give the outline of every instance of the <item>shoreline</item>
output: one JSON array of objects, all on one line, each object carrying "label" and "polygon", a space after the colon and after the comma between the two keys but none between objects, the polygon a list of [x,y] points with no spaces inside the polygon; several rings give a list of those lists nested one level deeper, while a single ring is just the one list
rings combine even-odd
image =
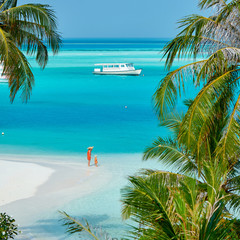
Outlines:
[{"label": "shoreline", "polygon": [[[97,216],[92,219],[97,219],[107,215],[107,221],[103,220],[96,224],[105,225],[117,221],[116,230],[121,222],[121,217],[120,190],[127,182],[127,176],[133,174],[141,168],[151,168],[160,164],[151,161],[147,162],[142,161],[142,154],[98,154],[99,167],[94,167],[94,153],[92,156],[91,167],[87,166],[86,154],[78,156],[60,156],[16,155],[2,154],[0,157],[0,164],[5,163],[5,169],[8,167],[16,170],[12,171],[13,176],[21,164],[29,180],[33,177],[29,172],[32,168],[39,181],[34,184],[30,182],[24,184],[31,188],[31,194],[26,192],[27,188],[23,188],[22,197],[10,202],[0,206],[1,211],[13,216],[17,224],[20,224],[25,239],[34,239],[38,240],[45,239],[64,239],[65,234],[64,229],[59,222],[60,215],[58,213],[59,210],[66,211],[73,216],[90,216]],[[12,183],[5,183],[9,190]],[[56,230],[61,237],[55,237]],[[4,178],[0,173],[0,182]],[[2,197],[6,194],[1,194],[0,201]],[[55,227],[51,230],[51,224]],[[28,235],[33,237],[28,238]]]},{"label": "shoreline", "polygon": [[[15,216],[22,215],[21,205],[25,202],[29,202],[28,208],[31,208],[31,216],[33,212],[37,214],[38,209],[37,204],[46,205],[46,210],[49,209],[56,208],[74,199],[75,198],[90,194],[110,180],[111,174],[104,168],[96,168],[93,164],[93,159],[90,168],[87,165],[87,160],[85,164],[81,162],[75,162],[79,157],[71,161],[67,162],[68,157],[52,156],[17,155],[0,155],[0,189],[1,193],[0,200],[0,207]],[[24,214],[25,221],[27,218],[28,214]],[[94,178],[99,178],[96,183]],[[6,174],[2,174],[5,170]],[[32,200],[34,204],[30,204]]]}]

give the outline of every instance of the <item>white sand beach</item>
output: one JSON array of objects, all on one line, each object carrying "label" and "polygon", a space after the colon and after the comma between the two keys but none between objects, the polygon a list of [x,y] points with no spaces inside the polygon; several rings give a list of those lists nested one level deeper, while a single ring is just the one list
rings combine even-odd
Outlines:
[{"label": "white sand beach", "polygon": [[[28,226],[38,221],[41,221],[42,215],[48,216],[50,212],[57,212],[62,209],[64,205],[73,200],[96,191],[108,183],[111,178],[111,173],[102,167],[96,168],[92,162],[91,167],[88,167],[85,158],[73,157],[49,156],[14,155],[0,155],[0,212],[6,212],[14,217],[17,223],[23,226],[22,232],[24,237],[28,239],[46,239],[39,234],[35,234],[33,230],[30,230],[32,238],[28,238],[30,232],[23,229]],[[51,237],[51,239],[59,239],[57,238]]]},{"label": "white sand beach", "polygon": [[[99,167],[95,167],[92,160],[91,167],[87,166],[86,156],[64,156],[0,155],[0,212],[6,212],[14,217],[19,225],[25,239],[50,239],[54,240],[61,239],[67,239],[64,230],[59,221],[60,215],[59,210],[67,211],[70,215],[79,217],[83,216],[97,224],[106,225],[114,223],[118,232],[124,232],[117,226],[121,225],[121,217],[120,190],[127,182],[127,176],[134,173],[138,169],[151,166],[153,162],[141,162],[141,154],[107,154],[105,155],[98,155],[99,163]],[[158,163],[154,162],[154,166],[158,166]]]},{"label": "white sand beach", "polygon": [[0,161],[0,206],[22,199],[28,198],[33,196],[37,193],[37,189],[40,185],[44,184],[53,173],[54,171],[53,169],[30,163],[5,161]]}]

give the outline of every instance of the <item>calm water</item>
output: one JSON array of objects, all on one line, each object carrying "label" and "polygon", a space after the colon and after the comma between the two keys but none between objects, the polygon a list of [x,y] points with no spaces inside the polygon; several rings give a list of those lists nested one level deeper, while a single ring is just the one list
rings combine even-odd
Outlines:
[{"label": "calm water", "polygon": [[[0,138],[0,145],[1,153],[66,154],[77,154],[86,151],[87,146],[94,145],[97,152],[106,153],[131,153],[142,152],[147,143],[151,142],[158,135],[164,135],[166,131],[158,127],[158,122],[152,107],[152,96],[160,80],[166,73],[164,69],[164,61],[159,61],[162,57],[161,50],[165,41],[143,43],[139,42],[135,43],[133,41],[120,43],[94,43],[88,42],[68,41],[64,43],[60,53],[56,56],[51,56],[45,71],[40,69],[32,58],[30,60],[36,80],[30,101],[24,105],[18,96],[13,104],[9,104],[9,95],[8,85],[0,84],[0,131],[6,134]],[[94,64],[105,62],[133,62],[136,68],[143,68],[142,76],[96,76],[92,74]]]},{"label": "calm water", "polygon": [[[120,188],[126,185],[126,176],[133,173],[142,166],[140,153],[158,136],[164,136],[168,134],[165,129],[158,127],[158,121],[153,109],[152,96],[161,80],[167,73],[164,69],[164,59],[160,61],[162,57],[162,49],[166,41],[152,40],[145,41],[127,40],[106,40],[90,41],[71,40],[65,41],[61,50],[57,56],[50,56],[49,63],[44,71],[40,70],[34,60],[30,58],[31,63],[36,80],[30,101],[26,104],[22,104],[18,96],[12,105],[9,101],[9,92],[8,85],[0,84],[0,132],[5,132],[5,135],[0,137],[0,153],[41,154],[73,155],[86,153],[86,147],[94,145],[94,153],[99,154],[102,165],[108,169],[115,176],[109,185],[90,195],[73,201],[60,208],[75,216],[84,216],[94,224],[98,224],[115,236],[124,234],[125,226],[121,221],[120,210]],[[136,68],[143,68],[141,76],[99,76],[91,74],[95,63],[110,63],[113,62],[133,62]],[[39,221],[26,227],[28,232],[41,233],[46,233],[46,239],[59,233],[58,239],[66,239],[62,229],[59,229],[59,217],[55,210],[39,216]],[[130,156],[123,157],[121,162],[114,162],[113,154],[138,153],[138,157]],[[191,60],[187,59],[174,64],[174,69]],[[195,92],[190,88],[189,97]],[[178,104],[178,109],[182,110],[182,105]],[[146,167],[153,167],[147,163]]]}]

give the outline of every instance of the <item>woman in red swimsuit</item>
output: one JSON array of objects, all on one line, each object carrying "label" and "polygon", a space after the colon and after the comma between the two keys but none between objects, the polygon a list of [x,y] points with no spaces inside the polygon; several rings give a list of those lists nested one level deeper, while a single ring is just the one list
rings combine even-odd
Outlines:
[{"label": "woman in red swimsuit", "polygon": [[91,156],[91,152],[93,148],[94,147],[89,147],[87,153],[88,166],[90,166]]}]

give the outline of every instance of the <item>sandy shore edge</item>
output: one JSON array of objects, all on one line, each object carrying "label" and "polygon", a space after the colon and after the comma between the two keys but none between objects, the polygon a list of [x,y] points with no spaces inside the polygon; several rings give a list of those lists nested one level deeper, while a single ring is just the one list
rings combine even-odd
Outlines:
[{"label": "sandy shore edge", "polygon": [[20,224],[25,224],[29,221],[38,220],[38,216],[45,212],[54,210],[57,211],[65,204],[75,199],[79,198],[97,191],[106,185],[112,177],[112,174],[103,166],[96,168],[92,162],[91,167],[88,167],[85,155],[80,157],[70,156],[71,157],[61,156],[44,156],[34,155],[30,156],[20,155],[0,155],[0,203],[1,211],[6,211],[8,214],[13,215]]},{"label": "sandy shore edge", "polygon": [[54,172],[55,170],[51,168],[38,165],[34,163],[18,162],[2,160],[0,159],[0,206],[2,206],[21,199],[25,199],[33,196],[37,193],[37,188],[46,182]]}]

